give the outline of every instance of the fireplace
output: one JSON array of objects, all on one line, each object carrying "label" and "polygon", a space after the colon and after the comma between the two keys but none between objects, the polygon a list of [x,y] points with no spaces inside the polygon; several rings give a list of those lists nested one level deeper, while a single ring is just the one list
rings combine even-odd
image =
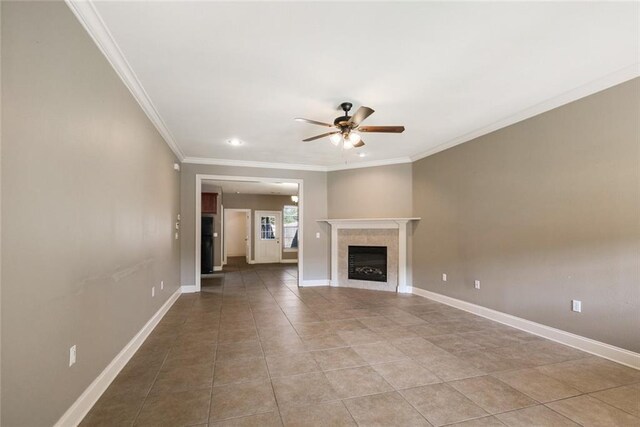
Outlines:
[{"label": "fireplace", "polygon": [[348,245],[348,278],[354,280],[359,280],[383,282],[387,282],[387,246],[354,246]]}]

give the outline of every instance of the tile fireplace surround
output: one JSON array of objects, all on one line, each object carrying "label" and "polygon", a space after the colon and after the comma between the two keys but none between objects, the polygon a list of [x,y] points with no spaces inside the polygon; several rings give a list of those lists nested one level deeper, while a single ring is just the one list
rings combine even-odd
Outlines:
[{"label": "tile fireplace surround", "polygon": [[[408,280],[409,276],[409,269],[407,252],[408,246],[407,236],[412,222],[421,218],[369,218],[367,219],[329,219],[321,220],[331,225],[331,286],[348,287],[404,293],[411,293],[411,285]],[[348,278],[348,245],[371,246],[387,246],[387,282],[353,280]]]}]

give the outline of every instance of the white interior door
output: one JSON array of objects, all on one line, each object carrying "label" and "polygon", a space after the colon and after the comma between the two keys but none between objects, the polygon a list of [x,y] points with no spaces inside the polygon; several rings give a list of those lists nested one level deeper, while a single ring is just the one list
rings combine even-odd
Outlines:
[{"label": "white interior door", "polygon": [[255,211],[255,263],[275,263],[281,261],[281,233],[282,215],[280,211]]}]

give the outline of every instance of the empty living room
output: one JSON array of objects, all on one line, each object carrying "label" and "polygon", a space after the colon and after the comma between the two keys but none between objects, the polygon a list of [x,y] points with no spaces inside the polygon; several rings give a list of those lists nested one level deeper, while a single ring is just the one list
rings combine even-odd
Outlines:
[{"label": "empty living room", "polygon": [[443,426],[640,426],[640,1],[434,1],[0,0],[0,425],[4,427]]}]

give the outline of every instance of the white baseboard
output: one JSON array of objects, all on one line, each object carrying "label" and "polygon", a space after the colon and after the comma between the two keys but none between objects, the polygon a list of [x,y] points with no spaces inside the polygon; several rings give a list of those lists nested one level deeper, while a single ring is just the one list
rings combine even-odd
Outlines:
[{"label": "white baseboard", "polygon": [[318,280],[303,280],[301,284],[299,285],[302,287],[311,287],[326,286],[330,286],[330,281],[325,279],[322,279]]},{"label": "white baseboard", "polygon": [[283,259],[279,262],[282,263],[298,263],[298,260],[296,259]]},{"label": "white baseboard", "polygon": [[407,294],[411,294],[413,293],[413,289],[412,286],[405,286],[403,287],[398,287],[397,289],[397,293]]},{"label": "white baseboard", "polygon": [[414,294],[484,317],[498,322],[548,339],[586,352],[640,370],[640,354],[591,339],[531,321],[508,314],[451,297],[414,287],[412,289]]},{"label": "white baseboard", "polygon": [[62,427],[77,426],[83,419],[123,368],[143,343],[181,294],[181,288],[178,288],[142,328],[87,388],[73,404],[63,415],[53,427]]},{"label": "white baseboard", "polygon": [[214,269],[212,270],[217,271],[221,271],[223,270],[223,266],[214,266]]},{"label": "white baseboard", "polygon": [[197,292],[196,286],[194,285],[182,285],[181,288],[181,292],[184,293],[193,293]]}]

